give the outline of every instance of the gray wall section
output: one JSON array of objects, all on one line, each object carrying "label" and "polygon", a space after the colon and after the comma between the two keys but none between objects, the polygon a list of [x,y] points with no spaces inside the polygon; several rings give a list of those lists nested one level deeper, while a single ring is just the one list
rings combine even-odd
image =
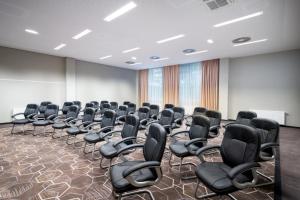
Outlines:
[{"label": "gray wall section", "polygon": [[93,63],[82,61],[76,61],[76,96],[80,101],[85,102],[93,100],[101,101],[99,100],[117,101],[119,104],[126,100],[133,102],[136,102],[137,93],[136,86],[136,81],[137,71],[128,69],[125,69],[109,66]]},{"label": "gray wall section", "polygon": [[286,121],[286,125],[295,126],[300,127],[300,50],[293,50],[295,51],[290,51],[268,54],[230,59],[229,68],[229,118],[231,119],[235,119],[238,111],[251,109],[272,110],[284,111],[287,112]]},{"label": "gray wall section", "polygon": [[13,108],[21,108],[25,107],[27,103],[39,103],[44,100],[49,100],[57,104],[61,105],[65,98],[65,75],[64,58],[63,58],[25,51],[10,48],[0,47],[0,95],[1,93],[0,102],[0,123],[10,121]]}]

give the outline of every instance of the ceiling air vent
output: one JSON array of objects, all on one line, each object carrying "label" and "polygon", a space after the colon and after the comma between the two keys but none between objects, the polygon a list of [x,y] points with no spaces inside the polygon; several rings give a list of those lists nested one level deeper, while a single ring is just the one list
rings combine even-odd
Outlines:
[{"label": "ceiling air vent", "polygon": [[235,1],[233,0],[203,0],[204,3],[212,10],[217,10],[215,9],[220,8],[231,4]]}]

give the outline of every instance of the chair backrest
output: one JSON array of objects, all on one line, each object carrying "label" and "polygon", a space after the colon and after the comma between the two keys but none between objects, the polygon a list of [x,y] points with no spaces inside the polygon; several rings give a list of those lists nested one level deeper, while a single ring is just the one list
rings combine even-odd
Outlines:
[{"label": "chair backrest", "polygon": [[97,101],[90,101],[92,102],[89,102],[93,104],[93,108],[96,109],[100,108],[99,107],[99,102]]},{"label": "chair backrest", "polygon": [[241,164],[248,162],[255,162],[258,158],[260,146],[260,139],[259,135],[255,129],[249,126],[244,125],[240,124],[232,124],[228,125],[225,131],[223,140],[221,146],[221,155],[224,163],[231,167],[234,167]]},{"label": "chair backrest", "polygon": [[116,102],[110,102],[111,108],[113,110],[117,110],[118,108],[118,103]]},{"label": "chair backrest", "polygon": [[37,114],[38,112],[38,105],[36,104],[27,104],[26,109],[25,108],[24,114],[25,118],[29,115],[33,114]]},{"label": "chair backrest", "polygon": [[85,109],[88,108],[94,108],[94,104],[92,103],[86,103],[85,105]]},{"label": "chair backrest", "polygon": [[174,111],[170,109],[164,109],[161,113],[161,115],[158,123],[162,125],[171,125],[174,119]]},{"label": "chair backrest", "polygon": [[38,109],[41,114],[45,113],[46,109],[47,109],[47,105],[52,103],[49,101],[44,101],[43,103],[42,101]]},{"label": "chair backrest", "polygon": [[158,115],[159,113],[159,106],[157,105],[150,105],[150,116],[154,115]]},{"label": "chair backrest", "polygon": [[86,107],[84,111],[83,118],[82,117],[82,122],[93,122],[95,115],[95,109],[91,107]]},{"label": "chair backrest", "polygon": [[128,112],[135,112],[136,110],[136,104],[132,103],[129,103],[128,106]]},{"label": "chair backrest", "polygon": [[147,106],[143,107],[140,107],[138,110],[138,114],[139,120],[148,119],[150,115],[150,111],[149,107],[145,107]]},{"label": "chair backrest", "polygon": [[143,102],[142,105],[142,107],[150,107],[150,103],[148,102]]},{"label": "chair backrest", "polygon": [[107,110],[111,109],[111,105],[108,103],[103,103],[101,107],[101,114],[102,114]]},{"label": "chair backrest", "polygon": [[81,101],[73,101],[73,104],[76,105],[81,109],[81,105],[82,105]]},{"label": "chair backrest", "polygon": [[[200,138],[207,139],[208,137],[210,125],[210,121],[208,117],[201,115],[194,115],[193,118],[191,126],[189,130],[189,138],[191,139]],[[196,146],[201,147],[203,146],[202,143],[198,142],[200,143],[195,143]]]},{"label": "chair backrest", "polygon": [[164,109],[171,109],[175,106],[173,104],[165,104]]},{"label": "chair backrest", "polygon": [[123,105],[127,105],[128,106],[130,102],[131,101],[125,101],[124,100]]},{"label": "chair backrest", "polygon": [[205,114],[210,120],[210,126],[219,125],[220,125],[221,121],[221,113],[217,111],[209,110],[207,110]]},{"label": "chair backrest", "polygon": [[[127,115],[125,119],[125,124],[124,122],[123,128],[121,134],[122,138],[131,137],[136,137],[138,132],[139,123],[139,119],[138,116],[134,115]],[[125,143],[128,144],[132,144],[132,141],[129,141]]]},{"label": "chair backrest", "polygon": [[58,105],[52,104],[48,104],[46,110],[44,114],[44,117],[47,118],[52,115],[58,115],[59,107]]},{"label": "chair backrest", "polygon": [[113,126],[115,125],[116,115],[115,111],[111,110],[106,110],[103,115],[102,119],[101,128],[103,128],[109,126]]},{"label": "chair backrest", "polygon": [[250,124],[254,127],[256,128],[261,140],[261,144],[273,142],[271,143],[274,143],[278,142],[279,129],[279,125],[276,121],[268,119],[260,118],[255,118],[253,119],[252,119]]},{"label": "chair backrest", "polygon": [[204,115],[207,110],[206,108],[202,107],[195,107],[193,113],[193,115]]},{"label": "chair backrest", "polygon": [[184,118],[185,110],[183,107],[173,107],[174,115],[174,120],[179,119],[183,119]]},{"label": "chair backrest", "polygon": [[252,119],[257,117],[257,114],[255,112],[249,111],[239,111],[237,116],[236,121],[235,123],[247,125],[250,125],[250,122]]},{"label": "chair backrest", "polygon": [[66,113],[66,118],[75,118],[73,119],[77,118],[80,111],[80,108],[76,105],[71,105],[68,110],[67,115]]},{"label": "chair backrest", "polygon": [[117,111],[116,112],[118,117],[121,116],[127,115],[128,113],[128,107],[125,105],[120,105]]},{"label": "chair backrest", "polygon": [[69,107],[73,105],[73,102],[64,102],[62,109],[62,113],[65,115],[66,115],[69,109]]}]

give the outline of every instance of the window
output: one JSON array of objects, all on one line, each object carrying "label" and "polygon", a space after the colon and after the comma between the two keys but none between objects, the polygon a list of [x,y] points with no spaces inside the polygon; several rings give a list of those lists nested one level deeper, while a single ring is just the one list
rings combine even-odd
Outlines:
[{"label": "window", "polygon": [[201,84],[202,72],[201,63],[197,62],[198,63],[194,63],[184,64],[180,65],[179,78],[180,83],[179,86],[179,102],[180,106],[184,107],[187,114],[192,114],[193,112],[194,107],[199,106],[200,104],[201,96]]},{"label": "window", "polygon": [[152,68],[154,69],[149,69],[148,74],[148,101],[152,104],[156,104],[160,106],[160,108],[162,108],[163,100],[163,69],[161,68]]}]

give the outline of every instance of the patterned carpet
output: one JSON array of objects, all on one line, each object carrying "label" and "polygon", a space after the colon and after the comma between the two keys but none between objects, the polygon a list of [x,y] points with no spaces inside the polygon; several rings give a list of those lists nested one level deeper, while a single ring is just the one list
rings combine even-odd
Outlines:
[{"label": "patterned carpet", "polygon": [[[40,135],[33,137],[30,131],[26,131],[24,135],[20,133],[14,135],[10,135],[10,127],[0,129],[0,199],[17,199],[28,200],[39,199],[60,200],[71,199],[75,200],[84,199],[113,199],[111,195],[111,185],[109,180],[105,175],[106,171],[99,168],[99,160],[91,160],[91,154],[84,155],[81,150],[65,143],[65,138],[54,139]],[[163,161],[163,178],[159,184],[150,188],[154,196],[158,200],[193,199],[196,185],[196,179],[183,181],[179,179],[179,172],[178,167],[170,168],[168,164],[169,155],[165,154]],[[234,193],[232,194],[238,199],[244,200],[265,199],[273,199],[274,194],[273,185],[259,188],[253,188]],[[274,175],[274,162],[263,163],[261,171],[268,175]],[[130,159],[142,159],[142,151],[137,151],[127,156]],[[125,198],[127,199],[150,199],[147,195],[137,195]],[[208,144],[218,144],[222,141],[221,135],[217,138],[210,140]],[[186,175],[194,173],[187,167],[182,167]],[[213,160],[220,160],[219,156],[215,154],[207,158]],[[206,193],[207,189],[202,185],[200,190],[202,194]],[[189,160],[195,163],[199,163],[198,158],[193,158]],[[25,129],[33,129],[29,124]],[[141,131],[138,136],[145,135]],[[211,199],[220,199],[218,196]],[[224,199],[230,199],[226,197],[221,197]],[[17,127],[16,131],[20,130]]]}]

